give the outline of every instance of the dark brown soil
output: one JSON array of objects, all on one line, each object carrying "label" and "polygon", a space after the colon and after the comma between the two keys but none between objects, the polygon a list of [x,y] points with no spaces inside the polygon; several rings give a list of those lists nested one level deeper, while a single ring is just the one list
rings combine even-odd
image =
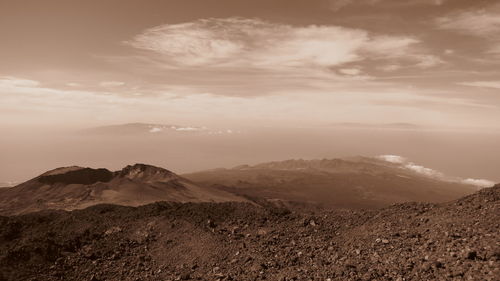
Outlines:
[{"label": "dark brown soil", "polygon": [[67,211],[47,211],[12,217],[0,217],[0,280],[135,280],[383,280],[500,280],[500,184],[456,201],[440,204],[404,203],[377,210],[365,211],[301,209],[272,203],[261,206],[245,203],[157,203],[139,207],[128,207],[109,205],[98,205],[83,210]]}]

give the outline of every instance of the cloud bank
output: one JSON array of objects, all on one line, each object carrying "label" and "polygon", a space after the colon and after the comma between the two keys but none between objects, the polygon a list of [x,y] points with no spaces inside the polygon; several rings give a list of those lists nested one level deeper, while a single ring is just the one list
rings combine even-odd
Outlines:
[{"label": "cloud bank", "polygon": [[483,179],[475,179],[469,178],[465,179],[449,177],[440,172],[430,168],[419,165],[409,161],[404,157],[396,155],[382,155],[375,157],[378,159],[398,165],[402,169],[408,170],[423,176],[451,182],[457,182],[468,185],[472,185],[480,188],[489,187],[493,186],[495,183],[489,180]]}]

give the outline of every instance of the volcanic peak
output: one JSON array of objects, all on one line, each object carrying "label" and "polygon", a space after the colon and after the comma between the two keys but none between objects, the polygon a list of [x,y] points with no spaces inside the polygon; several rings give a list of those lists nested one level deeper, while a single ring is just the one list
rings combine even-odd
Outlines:
[{"label": "volcanic peak", "polygon": [[150,165],[137,163],[137,164],[127,166],[120,171],[115,172],[118,177],[132,179],[130,180],[153,181],[167,181],[179,178],[178,176],[172,172],[166,169]]}]

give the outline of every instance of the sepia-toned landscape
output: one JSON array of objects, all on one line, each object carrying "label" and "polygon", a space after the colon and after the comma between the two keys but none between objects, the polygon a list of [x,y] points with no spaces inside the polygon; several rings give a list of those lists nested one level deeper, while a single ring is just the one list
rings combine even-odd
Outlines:
[{"label": "sepia-toned landscape", "polygon": [[161,0],[0,0],[0,281],[91,281],[262,280],[292,281],[373,280],[500,280],[500,3],[495,0]]}]

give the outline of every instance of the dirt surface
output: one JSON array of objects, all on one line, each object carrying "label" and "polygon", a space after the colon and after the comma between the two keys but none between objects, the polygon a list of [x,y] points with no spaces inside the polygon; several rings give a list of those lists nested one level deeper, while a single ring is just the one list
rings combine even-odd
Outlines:
[{"label": "dirt surface", "polygon": [[500,184],[456,201],[438,204],[404,203],[377,210],[366,211],[309,209],[305,206],[296,208],[276,202],[260,205],[245,203],[157,203],[139,207],[128,207],[109,205],[98,205],[82,210],[68,211],[46,211],[19,216],[0,218],[0,280],[84,280],[88,281],[109,280],[355,280],[500,280]]}]

